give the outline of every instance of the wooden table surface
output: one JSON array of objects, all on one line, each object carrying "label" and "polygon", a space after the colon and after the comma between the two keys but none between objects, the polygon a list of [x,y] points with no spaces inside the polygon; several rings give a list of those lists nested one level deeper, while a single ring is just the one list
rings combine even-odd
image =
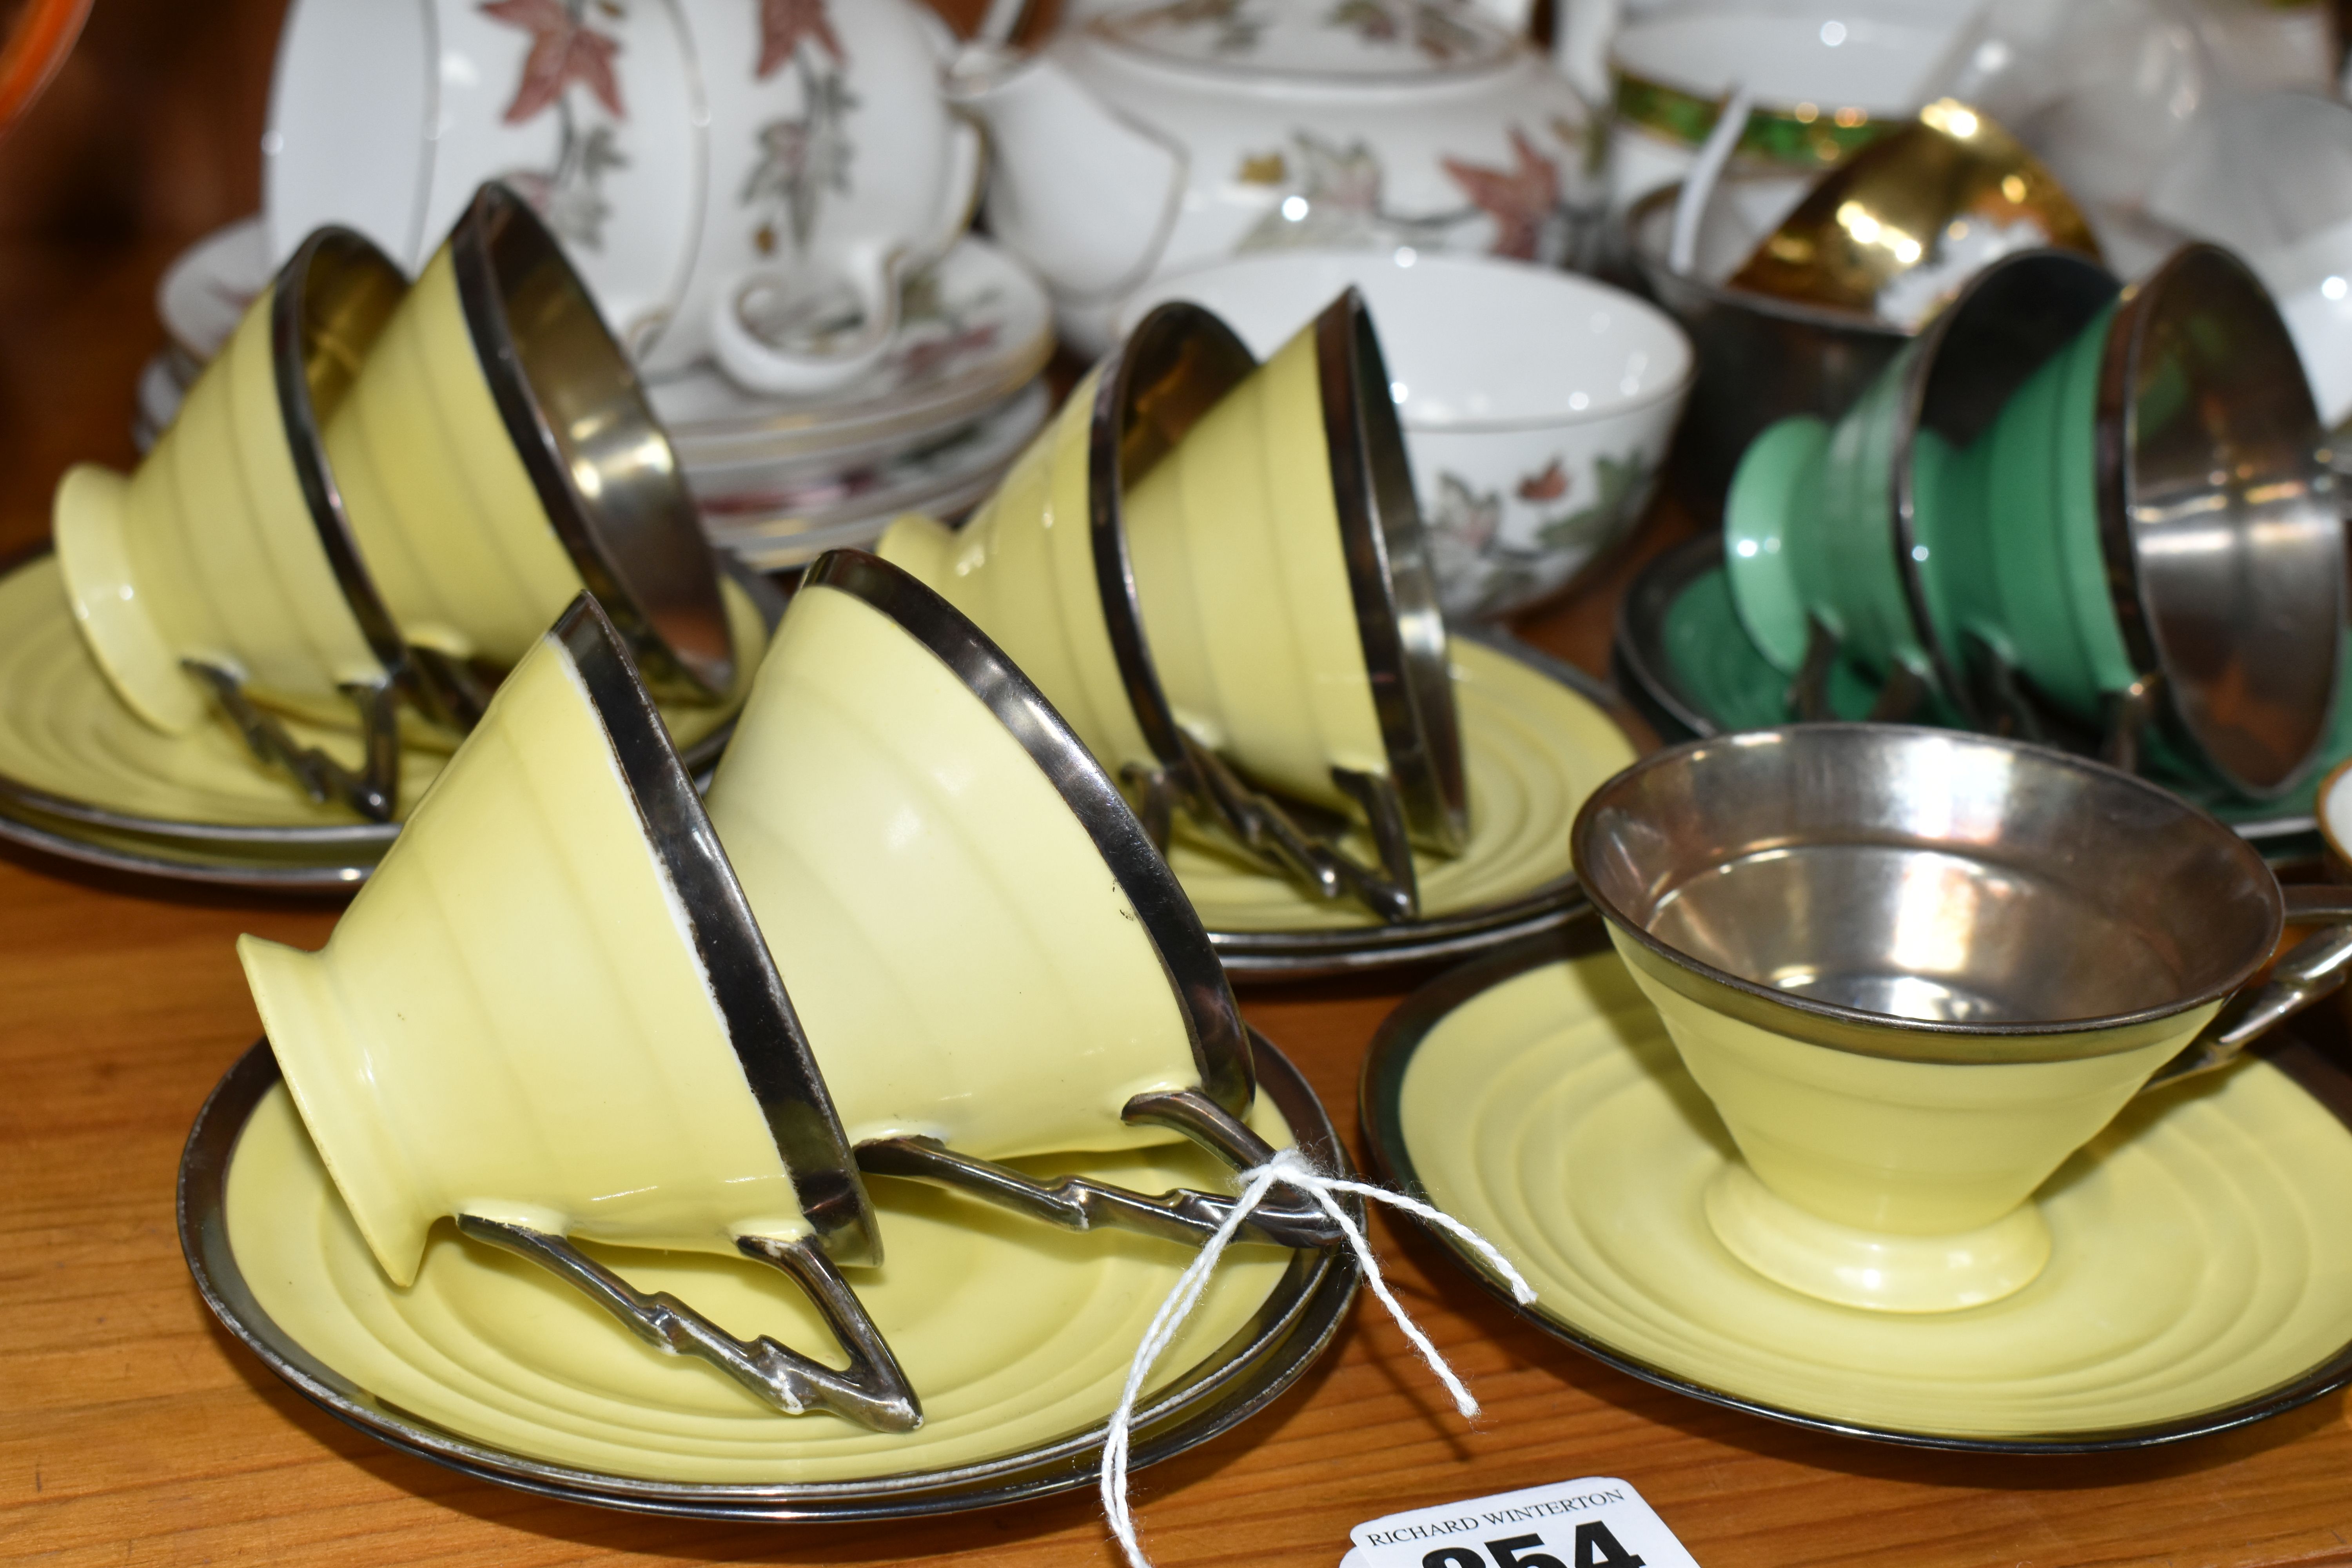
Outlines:
[{"label": "wooden table surface", "polygon": [[[243,931],[313,947],[328,934],[336,906],[173,889],[0,849],[0,1559],[60,1564],[733,1562],[878,1563],[915,1559],[1107,1568],[1116,1561],[1091,1493],[913,1525],[740,1527],[639,1517],[543,1500],[450,1473],[358,1436],[291,1393],[211,1321],[190,1283],[176,1241],[172,1197],[182,1139],[203,1096],[258,1031],[230,943]],[[1141,1523],[1160,1563],[1334,1564],[1353,1523],[1388,1511],[1588,1474],[1616,1474],[1636,1484],[1707,1568],[1814,1563],[2159,1565],[2352,1563],[2352,1439],[2340,1394],[2237,1434],[2139,1454],[2031,1459],[1925,1454],[1811,1435],[1657,1391],[1548,1340],[1499,1308],[1419,1237],[1375,1221],[1376,1237],[1402,1297],[1486,1401],[1486,1417],[1465,1429],[1379,1310],[1361,1301],[1329,1355],[1274,1407],[1234,1432],[1138,1478]],[[147,239],[84,252],[56,245],[0,250],[0,559],[38,540],[58,468],[74,457],[127,462],[131,374],[158,341],[147,294],[173,244]],[[1360,1055],[1402,986],[1355,984],[1249,992],[1250,1017],[1299,1061],[1351,1138]],[[1609,613],[1631,563],[1622,560],[1592,588],[1522,627],[1532,639],[1596,670],[1604,666]],[[1652,521],[1636,554],[1690,526],[1670,511]]]}]

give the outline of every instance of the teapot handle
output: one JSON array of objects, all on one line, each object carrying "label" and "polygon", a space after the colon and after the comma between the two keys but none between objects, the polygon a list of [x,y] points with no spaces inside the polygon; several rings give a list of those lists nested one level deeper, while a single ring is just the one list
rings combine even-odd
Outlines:
[{"label": "teapot handle", "polygon": [[897,249],[860,249],[846,258],[844,276],[863,314],[864,326],[840,349],[811,353],[782,349],[753,331],[744,319],[744,310],[758,290],[806,287],[811,279],[807,270],[797,276],[779,269],[757,268],[730,279],[712,305],[711,338],[714,353],[723,370],[741,384],[755,391],[783,395],[817,394],[835,389],[871,371],[890,349],[897,336],[899,321],[899,277],[905,252]]},{"label": "teapot handle", "polygon": [[1621,19],[1622,0],[1556,0],[1554,61],[1557,69],[1595,110],[1605,115],[1613,98],[1609,66],[1609,52]]},{"label": "teapot handle", "polygon": [[1494,22],[1516,37],[1525,37],[1529,31],[1535,10],[1534,0],[1470,0],[1473,8],[1483,12]]},{"label": "teapot handle", "polygon": [[2149,1088],[2222,1067],[2236,1059],[2249,1044],[2284,1019],[2333,994],[2352,977],[2352,887],[2323,884],[2281,888],[2289,923],[2324,923],[2322,929],[2306,937],[2277,960],[2266,983],[2231,999],[2204,1031],[2147,1081]]},{"label": "teapot handle", "polygon": [[941,203],[931,231],[904,269],[910,273],[946,257],[969,230],[981,198],[982,181],[986,169],[986,142],[979,125],[960,110],[953,111],[947,169],[941,183]]}]

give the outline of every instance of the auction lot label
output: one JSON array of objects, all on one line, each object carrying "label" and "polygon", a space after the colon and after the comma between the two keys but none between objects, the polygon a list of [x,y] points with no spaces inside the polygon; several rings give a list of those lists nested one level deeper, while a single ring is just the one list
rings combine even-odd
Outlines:
[{"label": "auction lot label", "polygon": [[1386,1516],[1358,1526],[1350,1532],[1354,1547],[1342,1561],[1341,1568],[1697,1568],[1697,1563],[1630,1483],[1615,1478],[1587,1478]]}]

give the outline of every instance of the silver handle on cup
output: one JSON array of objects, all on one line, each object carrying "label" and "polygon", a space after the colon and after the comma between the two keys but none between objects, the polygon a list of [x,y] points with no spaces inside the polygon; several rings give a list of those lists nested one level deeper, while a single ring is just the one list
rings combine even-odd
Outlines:
[{"label": "silver handle on cup", "polygon": [[923,1420],[919,1397],[861,1302],[813,1238],[787,1242],[745,1236],[736,1241],[741,1255],[782,1270],[800,1285],[849,1360],[848,1368],[837,1371],[762,1335],[749,1342],[737,1338],[685,1302],[666,1292],[646,1293],[582,1251],[569,1237],[476,1215],[456,1215],[459,1234],[535,1263],[575,1287],[645,1341],[668,1354],[693,1356],[717,1367],[770,1406],[794,1416],[821,1409],[877,1432],[902,1433],[919,1429]]},{"label": "silver handle on cup", "polygon": [[258,706],[245,689],[240,675],[204,659],[184,658],[181,667],[204,687],[236,729],[251,753],[265,765],[284,769],[314,804],[341,803],[373,823],[389,823],[398,815],[401,761],[396,700],[400,670],[375,683],[346,683],[341,689],[358,710],[362,761],[356,771],[319,748],[299,743],[277,716]]},{"label": "silver handle on cup", "polygon": [[[862,1173],[917,1180],[963,1193],[1074,1232],[1113,1226],[1197,1246],[1206,1243],[1231,1214],[1235,1198],[1182,1188],[1157,1195],[1075,1176],[1042,1181],[1000,1163],[958,1153],[939,1140],[927,1137],[899,1137],[867,1141],[855,1149]],[[1251,1172],[1273,1159],[1276,1151],[1241,1121],[1197,1089],[1138,1094],[1123,1109],[1122,1121],[1175,1130],[1237,1172]],[[1253,1210],[1234,1239],[1296,1248],[1337,1247],[1344,1237],[1338,1225],[1316,1205],[1264,1204]]]},{"label": "silver handle on cup", "polygon": [[2310,934],[2277,960],[2267,981],[2231,998],[2202,1033],[2147,1081],[2150,1087],[2219,1068],[2236,1059],[2252,1041],[2286,1018],[2334,993],[2352,976],[2352,886],[2320,884],[2281,888],[2289,924],[2325,922],[2326,928]]}]

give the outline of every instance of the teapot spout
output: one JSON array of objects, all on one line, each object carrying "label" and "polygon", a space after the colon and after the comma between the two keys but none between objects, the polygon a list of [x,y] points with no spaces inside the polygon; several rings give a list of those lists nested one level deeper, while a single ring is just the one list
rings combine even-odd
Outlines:
[{"label": "teapot spout", "polygon": [[1167,242],[1186,182],[1186,160],[1181,148],[1114,113],[1054,58],[978,45],[967,49],[945,76],[948,100],[983,123],[992,153],[985,202],[991,233],[1042,275],[1060,300],[1111,300],[1144,281]]}]

